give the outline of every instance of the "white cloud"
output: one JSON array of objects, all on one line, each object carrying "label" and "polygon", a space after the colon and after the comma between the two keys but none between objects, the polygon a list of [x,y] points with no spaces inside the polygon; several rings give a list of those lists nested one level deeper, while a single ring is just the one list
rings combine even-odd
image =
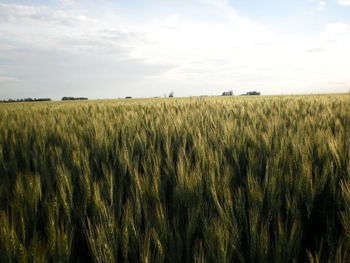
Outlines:
[{"label": "white cloud", "polygon": [[213,5],[219,7],[229,7],[229,1],[227,0],[200,0],[198,1],[206,4],[208,4]]},{"label": "white cloud", "polygon": [[322,1],[324,0],[320,1],[317,2],[318,10],[322,11],[326,10],[326,3],[327,5],[326,1]]},{"label": "white cloud", "polygon": [[[198,24],[179,20],[174,30],[155,26],[151,31],[150,38],[154,44],[137,47],[132,55],[156,62],[161,61],[178,65],[173,70],[166,72],[161,77],[173,82],[180,81],[187,84],[194,83],[204,83],[222,87],[230,85],[236,88],[248,89],[255,88],[264,89],[265,93],[274,93],[279,89],[284,93],[299,93],[306,89],[311,92],[324,91],[331,88],[323,84],[332,80],[340,80],[344,82],[349,79],[347,71],[350,66],[350,36],[347,24],[338,23],[329,25],[320,34],[292,36],[281,36],[266,29],[245,21],[241,24],[218,25]],[[268,45],[259,45],[262,41]]]},{"label": "white cloud", "polygon": [[80,13],[73,10],[52,10],[47,6],[34,6],[28,5],[8,4],[4,4],[0,3],[0,19],[9,22],[28,22],[28,20],[33,22],[37,21],[47,23],[55,23],[65,25],[75,26],[79,24],[85,23],[92,23],[95,21],[89,18],[85,15]]},{"label": "white cloud", "polygon": [[18,82],[18,79],[11,77],[0,75],[0,83],[3,82]]},{"label": "white cloud", "polygon": [[248,20],[244,17],[239,15],[236,9],[234,8],[230,5],[228,0],[197,0],[201,3],[211,6],[212,8],[216,8],[222,11],[225,16],[232,22],[237,22],[239,21],[240,23],[244,22],[248,22]]},{"label": "white cloud", "polygon": [[4,43],[0,43],[0,50],[3,51],[8,51],[16,49],[16,48],[15,46]]},{"label": "white cloud", "polygon": [[325,32],[331,35],[339,35],[346,34],[350,33],[350,25],[345,23],[338,22],[336,23],[327,25],[325,29]]},{"label": "white cloud", "polygon": [[85,15],[77,13],[73,11],[71,11],[57,10],[46,17],[47,22],[52,22],[64,25],[76,26],[82,24],[86,24],[95,22],[94,20],[89,18]]},{"label": "white cloud", "polygon": [[28,18],[37,19],[41,17],[45,12],[48,9],[44,6],[32,6],[26,5],[10,4],[0,3],[0,20],[8,21],[12,22],[16,22],[20,19],[24,19]]},{"label": "white cloud", "polygon": [[77,3],[73,0],[60,0],[61,4],[64,6],[75,6],[76,4]]},{"label": "white cloud", "polygon": [[[320,33],[304,35],[282,35],[240,15],[223,0],[199,0],[221,11],[228,17],[227,21],[212,23],[189,19],[177,14],[166,18],[137,22],[127,19],[117,22],[98,17],[90,17],[87,12],[82,13],[75,10],[52,10],[47,7],[33,8],[26,6],[0,4],[0,17],[5,17],[10,14],[15,17],[16,23],[7,18],[0,26],[0,50],[8,50],[0,56],[11,63],[11,77],[29,80],[22,82],[34,87],[51,85],[60,91],[63,86],[81,93],[84,88],[99,98],[103,92],[120,96],[155,96],[163,93],[162,89],[170,89],[179,95],[218,94],[223,90],[234,89],[237,94],[252,89],[259,90],[266,94],[270,93],[295,93],[329,91],[333,88],[345,90],[346,83],[350,82],[349,72],[350,64],[350,24],[336,23],[328,25]],[[120,87],[117,91],[107,86]],[[44,96],[51,96],[49,92]],[[95,88],[102,86],[107,88]]]},{"label": "white cloud", "polygon": [[343,6],[350,6],[350,0],[338,0],[338,3]]}]

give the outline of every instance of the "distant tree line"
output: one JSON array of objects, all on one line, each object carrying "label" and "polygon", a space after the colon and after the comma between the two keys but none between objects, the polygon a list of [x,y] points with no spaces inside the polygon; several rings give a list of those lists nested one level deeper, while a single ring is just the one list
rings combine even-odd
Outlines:
[{"label": "distant tree line", "polygon": [[[6,103],[23,102],[36,102],[49,101],[53,100],[50,98],[19,98],[21,99],[16,99],[0,100],[0,103]],[[88,100],[88,98],[84,97],[64,97],[60,100],[64,101],[69,100]]]},{"label": "distant tree line", "polygon": [[5,103],[22,102],[34,102],[47,101],[51,101],[51,98],[22,98],[20,99],[12,99],[4,100],[0,100],[0,102]]},{"label": "distant tree line", "polygon": [[88,98],[84,97],[64,97],[60,100],[64,101],[69,100],[88,100]]}]

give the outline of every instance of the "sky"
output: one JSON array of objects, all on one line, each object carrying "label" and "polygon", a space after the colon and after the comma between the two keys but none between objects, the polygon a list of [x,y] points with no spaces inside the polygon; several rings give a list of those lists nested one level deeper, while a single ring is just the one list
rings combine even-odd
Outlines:
[{"label": "sky", "polygon": [[341,93],[350,91],[350,0],[148,0],[13,0],[0,2],[0,99],[19,98],[44,98],[59,99],[64,96],[82,96],[91,99],[118,98],[127,96],[138,97],[151,97],[168,95],[172,91],[176,97],[208,95],[216,95],[232,90],[236,95],[255,90],[265,95],[282,94]]}]

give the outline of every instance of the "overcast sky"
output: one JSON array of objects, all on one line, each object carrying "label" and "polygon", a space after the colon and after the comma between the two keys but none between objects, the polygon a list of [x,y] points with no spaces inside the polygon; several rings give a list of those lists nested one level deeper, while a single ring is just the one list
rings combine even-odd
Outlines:
[{"label": "overcast sky", "polygon": [[295,94],[348,92],[350,88],[350,0],[164,0],[46,0],[20,1],[0,1],[0,99],[32,97],[48,97],[59,99],[64,96],[85,96],[91,98],[146,97],[161,96],[174,92],[175,96],[208,95],[220,94],[224,91],[233,90],[235,94],[256,90],[266,94]]}]

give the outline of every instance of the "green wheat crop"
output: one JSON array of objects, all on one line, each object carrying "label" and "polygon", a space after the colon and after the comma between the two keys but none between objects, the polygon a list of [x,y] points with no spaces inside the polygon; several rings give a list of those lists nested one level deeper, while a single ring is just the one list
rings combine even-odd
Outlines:
[{"label": "green wheat crop", "polygon": [[0,104],[0,262],[176,262],[350,262],[350,97],[346,95],[323,96],[251,97],[231,97],[172,99],[126,100]]}]

